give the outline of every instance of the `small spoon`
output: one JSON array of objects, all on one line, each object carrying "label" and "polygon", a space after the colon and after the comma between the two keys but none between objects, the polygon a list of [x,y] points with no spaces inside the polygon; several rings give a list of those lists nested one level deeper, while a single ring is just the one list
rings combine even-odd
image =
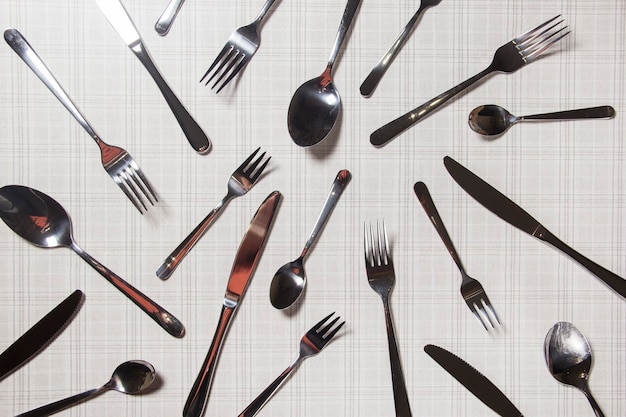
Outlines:
[{"label": "small spoon", "polygon": [[605,417],[590,392],[588,384],[588,379],[592,362],[592,357],[590,345],[584,336],[573,324],[566,322],[558,322],[547,333],[544,344],[544,352],[547,365],[554,378],[560,382],[565,384],[574,386],[580,389],[585,395],[589,401],[597,417]]},{"label": "small spoon", "polygon": [[28,187],[17,185],[9,185],[0,188],[0,218],[17,234],[34,245],[43,248],[49,248],[66,247],[71,249],[145,312],[155,321],[170,334],[176,337],[182,337],[185,331],[184,327],[179,320],[135,288],[100,263],[75,244],[72,235],[72,225],[68,214],[60,204],[49,196],[41,192]]},{"label": "small spoon", "polygon": [[139,360],[132,360],[120,364],[114,371],[110,380],[99,388],[95,388],[84,392],[40,407],[17,416],[18,417],[42,417],[51,415],[78,403],[94,397],[110,390],[115,390],[122,393],[129,394],[139,394],[151,385],[156,378],[156,373],[154,368],[150,363]]},{"label": "small spoon", "polygon": [[347,170],[340,170],[336,177],[311,234],[305,245],[303,250],[298,258],[293,261],[286,264],[279,268],[272,280],[270,287],[270,300],[273,306],[278,309],[284,309],[292,305],[300,296],[306,284],[306,275],[304,267],[304,259],[324,226],[343,191],[351,178],[351,173]]},{"label": "small spoon", "polygon": [[294,142],[298,145],[304,147],[312,146],[323,140],[331,130],[335,123],[339,113],[341,102],[339,94],[334,85],[331,73],[334,63],[349,27],[357,10],[361,0],[348,0],[340,25],[331,55],[325,71],[318,77],[310,80],[301,85],[295,92],[290,103],[288,113],[288,130]]},{"label": "small spoon", "polygon": [[515,123],[525,120],[570,120],[579,119],[612,118],[615,114],[615,110],[610,106],[601,106],[588,108],[547,113],[517,117],[513,115],[505,109],[497,105],[483,105],[477,107],[470,112],[468,123],[472,130],[482,135],[490,136],[502,134]]}]

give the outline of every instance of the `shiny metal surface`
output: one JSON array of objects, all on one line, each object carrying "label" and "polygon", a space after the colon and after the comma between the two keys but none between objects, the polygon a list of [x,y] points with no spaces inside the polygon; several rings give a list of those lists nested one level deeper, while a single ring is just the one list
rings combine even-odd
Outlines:
[{"label": "shiny metal surface", "polygon": [[345,323],[344,321],[336,325],[340,317],[330,318],[336,313],[332,313],[314,325],[302,338],[300,342],[299,353],[295,361],[290,365],[260,394],[240,413],[239,417],[251,417],[255,416],[299,365],[304,360],[319,353],[332,339]]},{"label": "shiny metal surface", "polygon": [[4,33],[5,41],[40,79],[87,132],[100,148],[102,166],[141,214],[147,209],[146,200],[153,205],[158,199],[152,187],[141,169],[127,151],[119,147],[106,144],[98,135],[61,86],[42,60],[21,33],[15,29],[7,29]]},{"label": "shiny metal surface", "polygon": [[431,7],[438,5],[442,0],[422,0],[418,9],[395,40],[388,50],[383,56],[375,67],[371,71],[360,86],[360,91],[362,95],[367,97],[371,95],[379,83],[388,68],[410,35],[425,10]]},{"label": "shiny metal surface", "polygon": [[603,106],[546,113],[523,116],[515,116],[501,106],[495,105],[481,105],[472,110],[469,115],[468,122],[471,129],[482,135],[489,136],[500,135],[510,128],[512,125],[525,120],[567,120],[584,119],[613,118],[615,114],[614,108],[610,106]]},{"label": "shiny metal surface", "polygon": [[551,373],[556,380],[562,383],[576,387],[581,390],[589,401],[597,417],[605,417],[590,391],[588,381],[592,363],[592,354],[590,345],[585,337],[573,324],[566,322],[558,322],[548,331],[544,343],[544,351],[546,363]]},{"label": "shiny metal surface", "polygon": [[206,79],[206,86],[216,77],[218,77],[211,87],[212,90],[221,82],[220,87],[215,91],[218,93],[248,64],[257,50],[260,44],[260,36],[259,31],[261,23],[270,8],[276,0],[267,0],[259,13],[253,22],[248,25],[239,28],[233,32],[223,48],[200,80],[201,83]]},{"label": "shiny metal surface", "polygon": [[278,206],[281,196],[280,192],[274,190],[262,203],[253,218],[242,240],[234,260],[216,330],[210,347],[196,379],[191,389],[183,409],[183,417],[199,417],[204,413],[217,363],[226,333],[245,293],[261,253]]},{"label": "shiny metal surface", "polygon": [[430,220],[462,275],[462,281],[460,290],[464,300],[472,313],[483,326],[487,330],[501,324],[484,289],[479,281],[469,276],[466,271],[434,203],[427,187],[423,182],[418,182],[414,184],[414,191]]},{"label": "shiny metal surface", "polygon": [[156,372],[154,368],[150,363],[140,360],[132,360],[120,364],[114,371],[110,380],[105,384],[100,387],[42,406],[38,408],[19,415],[18,417],[42,417],[51,415],[84,401],[97,396],[107,391],[113,390],[127,394],[139,394],[147,389],[156,379]]},{"label": "shiny metal surface", "polygon": [[157,270],[156,275],[163,280],[168,279],[184,258],[191,250],[206,232],[218,215],[228,202],[234,198],[245,195],[255,184],[260,177],[272,157],[268,157],[259,167],[260,162],[264,160],[266,154],[264,151],[257,159],[253,160],[261,148],[257,148],[231,175],[227,183],[228,190],[226,195],[218,204],[193,230],[165,260]]},{"label": "shiny metal surface", "polygon": [[168,3],[157,21],[155,25],[155,31],[161,36],[165,36],[169,31],[185,0],[169,0]]},{"label": "shiny metal surface", "polygon": [[37,190],[23,186],[15,185],[10,185],[0,188],[0,217],[14,232],[37,247],[48,248],[67,247],[76,253],[93,268],[132,301],[170,334],[176,337],[182,337],[185,331],[184,327],[178,319],[96,260],[78,246],[73,239],[71,221],[68,214],[60,204],[49,196]]},{"label": "shiny metal surface", "polygon": [[339,28],[335,42],[326,68],[320,76],[304,83],[294,92],[288,110],[288,129],[293,141],[299,146],[308,147],[318,144],[330,133],[339,115],[341,100],[339,94],[334,85],[332,77],[332,70],[339,51],[359,5],[361,0],[348,0]]},{"label": "shiny metal surface", "polygon": [[183,105],[162,76],[152,59],[140,35],[130,17],[122,4],[119,0],[95,0],[107,19],[122,39],[144,66],[157,85],[183,131],[189,143],[195,151],[202,154],[206,153],[210,150],[211,144],[210,140],[198,124]]},{"label": "shiny metal surface", "polygon": [[444,159],[445,167],[456,182],[470,195],[480,203],[503,220],[567,255],[602,281],[619,295],[626,298],[626,280],[616,274],[597,264],[576,251],[560,240],[519,206],[490,185],[447,155]]},{"label": "shiny metal surface", "polygon": [[340,197],[351,178],[351,173],[344,169],[339,172],[334,180],[321,212],[305,245],[299,257],[278,269],[273,278],[270,285],[270,300],[273,306],[278,309],[286,309],[295,303],[301,295],[304,290],[306,283],[306,274],[304,266],[304,259],[316,240],[330,216]]},{"label": "shiny metal surface", "polygon": [[562,33],[568,26],[558,28],[563,21],[553,22],[561,16],[557,16],[549,20],[498,48],[490,65],[484,70],[472,77],[378,129],[371,134],[370,141],[374,146],[383,146],[405,130],[422,120],[458,94],[486,76],[494,72],[502,72],[509,73],[514,72],[536,59],[546,50],[567,35],[569,32]]}]

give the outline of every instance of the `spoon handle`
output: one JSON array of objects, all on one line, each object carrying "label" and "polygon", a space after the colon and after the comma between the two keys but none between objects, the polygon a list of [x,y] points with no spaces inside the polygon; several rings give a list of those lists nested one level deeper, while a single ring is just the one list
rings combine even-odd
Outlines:
[{"label": "spoon handle", "polygon": [[155,31],[161,36],[165,36],[169,31],[173,22],[181,8],[185,0],[170,0],[166,7],[159,18],[155,25]]},{"label": "spoon handle", "polygon": [[592,395],[589,389],[588,385],[587,380],[584,380],[584,383],[581,389],[585,396],[588,400],[596,416],[597,417],[604,417],[604,415],[598,404]]},{"label": "spoon handle", "polygon": [[348,0],[340,24],[334,45],[328,63],[328,67],[332,67],[336,59],[340,49],[348,30],[355,15],[361,0]]},{"label": "spoon handle", "polygon": [[175,337],[182,337],[185,332],[184,326],[179,320],[156,303],[124,280],[93,258],[74,243],[69,247],[91,266],[146,313],[164,329],[170,334]]},{"label": "spoon handle", "polygon": [[42,406],[21,414],[15,417],[45,417],[54,414],[74,405],[100,394],[110,389],[108,385],[106,385],[101,387],[89,390]]},{"label": "spoon handle", "polygon": [[561,119],[565,120],[572,119],[607,118],[611,118],[615,116],[615,111],[613,107],[609,106],[598,106],[594,107],[571,110],[531,115],[519,117],[519,120],[528,120],[539,119],[550,120]]}]

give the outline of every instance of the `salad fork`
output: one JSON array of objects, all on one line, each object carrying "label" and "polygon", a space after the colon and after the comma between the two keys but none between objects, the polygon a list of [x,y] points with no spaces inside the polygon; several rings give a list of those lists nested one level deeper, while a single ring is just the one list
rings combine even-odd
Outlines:
[{"label": "salad fork", "polygon": [[260,45],[260,40],[259,29],[261,22],[271,7],[275,0],[267,0],[263,7],[253,22],[250,24],[239,28],[233,32],[223,48],[199,82],[203,82],[208,77],[205,85],[207,85],[217,76],[217,78],[211,89],[215,88],[222,80],[224,80],[219,88],[217,89],[216,94],[220,92],[250,61]]},{"label": "salad fork", "polygon": [[273,382],[240,413],[239,417],[251,417],[255,416],[303,360],[308,358],[317,354],[326,346],[345,323],[344,321],[335,326],[340,317],[336,317],[330,320],[334,313],[332,313],[314,325],[302,338],[300,342],[299,354],[295,361],[280,374]]},{"label": "salad fork", "polygon": [[390,251],[385,225],[377,223],[375,228],[370,224],[369,228],[365,224],[364,231],[364,245],[366,272],[370,287],[381,297],[383,303],[386,325],[390,359],[395,408],[397,417],[408,417],[412,415],[398,351],[389,300],[390,293],[395,283],[395,273]]},{"label": "salad fork", "polygon": [[462,275],[461,293],[466,303],[470,310],[487,331],[495,326],[501,324],[483,287],[479,281],[471,277],[467,274],[463,265],[434,203],[426,185],[422,182],[417,182],[414,186],[414,191],[425,211],[439,235]]},{"label": "salad fork", "polygon": [[492,72],[512,73],[537,59],[541,54],[568,34],[569,31],[563,33],[567,26],[557,28],[564,20],[556,21],[560,16],[560,14],[516,38],[497,49],[490,65],[484,70],[447,91],[383,126],[372,133],[369,141],[375,146],[382,146],[411,126],[423,119],[455,96]]},{"label": "salad fork", "polygon": [[264,158],[266,154],[264,151],[256,160],[252,161],[258,153],[261,148],[257,148],[231,175],[227,185],[228,189],[226,195],[218,204],[194,229],[173,252],[169,255],[156,272],[157,276],[164,280],[168,279],[183,259],[201,238],[223,208],[231,199],[245,195],[254,185],[259,178],[269,162],[271,157],[266,158],[264,162],[259,168],[260,163]]},{"label": "salad fork", "polygon": [[7,43],[40,79],[88,133],[100,148],[102,166],[141,214],[148,209],[145,200],[153,205],[158,199],[154,191],[143,172],[133,158],[129,155],[127,151],[119,147],[106,144],[98,135],[72,101],[42,60],[24,37],[18,30],[10,28],[4,31],[4,37]]}]

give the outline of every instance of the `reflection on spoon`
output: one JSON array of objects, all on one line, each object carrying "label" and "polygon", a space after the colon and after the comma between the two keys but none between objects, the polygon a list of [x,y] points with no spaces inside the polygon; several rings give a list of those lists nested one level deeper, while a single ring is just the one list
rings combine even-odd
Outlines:
[{"label": "reflection on spoon", "polygon": [[602,411],[590,392],[588,384],[588,379],[592,362],[592,357],[590,345],[584,336],[573,324],[566,322],[558,322],[547,333],[544,344],[544,352],[547,365],[554,378],[560,382],[565,384],[574,386],[580,389],[585,395],[589,401],[597,417],[604,417]]},{"label": "reflection on spoon", "polygon": [[468,123],[472,130],[482,135],[490,136],[502,134],[514,124],[524,120],[568,120],[581,119],[612,118],[615,114],[615,110],[610,106],[603,106],[572,110],[563,111],[516,117],[502,107],[497,105],[480,105],[470,112]]},{"label": "reflection on spoon", "polygon": [[105,384],[98,388],[92,389],[76,395],[43,406],[19,415],[16,417],[39,417],[48,416],[83,401],[94,397],[110,390],[115,390],[122,393],[129,394],[139,394],[151,385],[156,378],[156,373],[154,368],[150,363],[139,360],[132,360],[120,364],[115,370],[110,380]]}]

